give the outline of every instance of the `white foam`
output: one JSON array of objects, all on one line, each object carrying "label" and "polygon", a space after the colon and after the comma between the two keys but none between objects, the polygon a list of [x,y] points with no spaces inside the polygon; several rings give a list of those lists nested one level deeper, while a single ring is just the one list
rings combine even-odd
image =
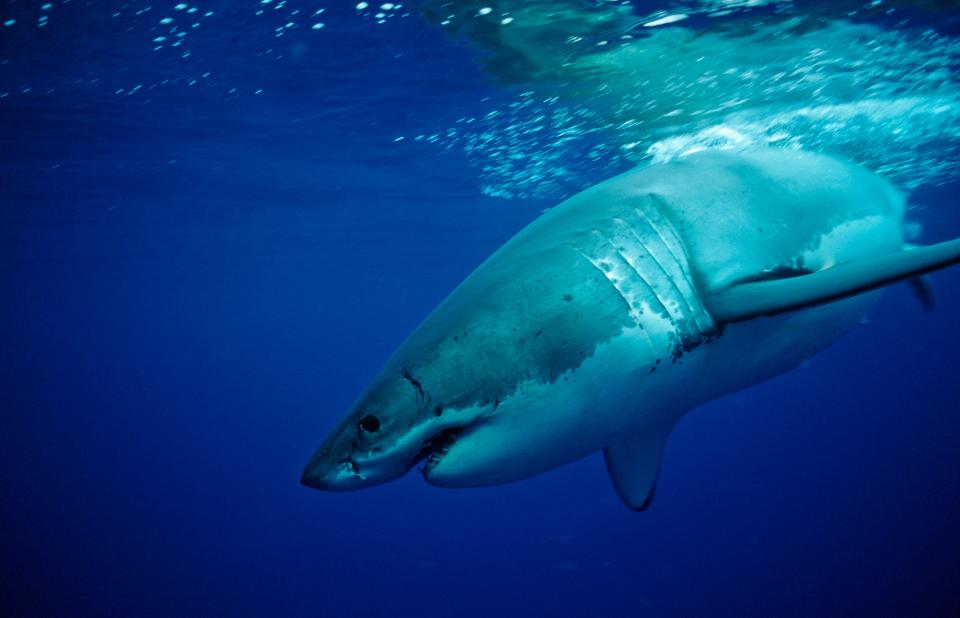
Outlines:
[{"label": "white foam", "polygon": [[[721,29],[695,31],[685,27],[651,28],[645,38],[590,40],[565,46],[569,54],[557,60],[526,38],[516,45],[543,66],[522,84],[526,92],[512,104],[486,111],[438,132],[443,147],[461,149],[479,170],[484,193],[507,198],[557,198],[588,186],[605,173],[622,169],[625,162],[664,161],[708,148],[741,149],[757,145],[831,152],[867,165],[908,189],[947,182],[960,171],[960,40],[903,24],[889,28],[839,19],[815,28],[797,28],[789,21],[759,21],[735,36]],[[702,2],[684,14],[723,9],[748,10],[765,4],[786,11],[789,2]],[[661,11],[643,23],[662,23],[669,16]]]}]

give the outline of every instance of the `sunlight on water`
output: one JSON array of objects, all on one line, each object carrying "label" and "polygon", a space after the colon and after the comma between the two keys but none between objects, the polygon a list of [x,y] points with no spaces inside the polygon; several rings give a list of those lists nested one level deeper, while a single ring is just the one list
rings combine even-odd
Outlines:
[{"label": "sunlight on water", "polygon": [[556,198],[580,188],[587,172],[583,163],[589,162],[592,169],[599,167],[610,175],[616,169],[620,156],[619,148],[604,141],[608,127],[603,117],[585,107],[577,108],[559,104],[556,99],[539,100],[526,92],[515,102],[501,109],[494,109],[482,116],[461,117],[454,126],[433,136],[416,136],[417,140],[431,141],[451,150],[461,149],[480,170],[482,191],[487,195],[504,198]]},{"label": "sunlight on water", "polygon": [[[422,17],[456,44],[468,46],[495,83],[511,94],[513,102],[492,104],[483,101],[456,121],[425,119],[414,132],[385,130],[385,140],[421,141],[464,154],[477,171],[483,193],[504,198],[561,198],[637,162],[669,160],[705,148],[744,148],[762,145],[838,153],[882,172],[906,189],[943,183],[960,173],[960,40],[937,30],[937,1],[843,0],[832,2],[794,2],[790,0],[700,0],[645,2],[566,0],[424,0],[419,3],[353,2],[337,7],[298,0],[253,0],[228,5],[201,0],[194,3],[121,3],[98,18],[91,8],[68,2],[9,3],[0,16],[0,76],[0,101],[79,87],[105,90],[112,96],[148,99],[153,93],[181,86],[205,90],[228,101],[263,94],[269,72],[232,70],[255,59],[276,62],[276,73],[293,73],[288,63],[302,61],[311,45],[347,28],[362,29],[370,38],[357,40],[357,50],[389,36],[392,29]],[[142,67],[122,58],[110,61],[110,43],[103,42],[104,56],[87,40],[91,60],[59,83],[47,73],[22,70],[31,61],[19,58],[25,41],[51,53],[62,43],[42,36],[67,23],[93,24],[145,59]],[[246,52],[231,64],[218,54],[237,48]],[[388,62],[404,56],[404,45],[393,44]],[[5,72],[16,59],[22,69],[15,79]],[[233,32],[227,25],[239,15],[246,20]],[[363,72],[354,68],[349,78],[363,84]],[[418,80],[418,75],[406,73],[396,79]],[[325,92],[326,84],[314,84],[315,92]]]},{"label": "sunlight on water", "polygon": [[667,161],[706,148],[740,149],[756,145],[788,147],[842,153],[893,179],[901,186],[908,189],[946,181],[958,171],[957,160],[938,149],[946,147],[955,153],[960,134],[956,101],[949,98],[920,98],[904,97],[895,99],[868,99],[853,103],[804,107],[767,114],[750,112],[732,115],[725,124],[662,139],[652,144],[644,153],[657,162]]},{"label": "sunlight on water", "polygon": [[[362,2],[341,6],[302,0],[247,0],[229,3],[201,0],[191,3],[163,2],[134,2],[112,3],[60,0],[56,2],[7,2],[0,5],[0,100],[20,95],[41,96],[77,89],[102,90],[117,96],[137,96],[143,99],[158,91],[170,91],[184,85],[232,100],[265,92],[255,80],[265,81],[264,72],[252,66],[263,58],[277,61],[277,73],[290,72],[289,62],[300,60],[321,47],[330,30],[349,31],[366,29],[367,38],[357,36],[357,49],[365,46],[369,39],[382,38],[387,27],[417,16],[417,10],[402,2]],[[35,71],[31,62],[52,60],[59,55],[55,70]],[[230,82],[220,79],[228,69],[238,76]],[[312,66],[322,72],[323,59]],[[248,65],[245,75],[235,69]],[[322,93],[325,87],[320,83],[314,91]],[[119,83],[121,75],[130,79]]]},{"label": "sunlight on water", "polygon": [[[457,28],[455,34],[483,50],[482,63],[496,78],[524,89],[517,102],[477,118],[466,118],[439,134],[444,147],[462,149],[480,170],[484,193],[504,197],[558,197],[593,183],[597,167],[613,169],[628,162],[663,161],[706,148],[738,148],[767,145],[838,153],[883,172],[905,189],[946,182],[960,170],[960,112],[957,70],[960,65],[960,42],[904,19],[889,25],[852,21],[848,3],[829,5],[835,15],[796,13],[791,2],[727,1],[701,2],[640,15],[622,7],[555,0],[547,2],[516,4],[511,11],[490,16],[511,15],[512,23]],[[696,15],[708,23],[694,26],[686,17]],[[458,17],[452,12],[445,19],[450,29]],[[881,3],[867,2],[865,9],[876,9]]]}]

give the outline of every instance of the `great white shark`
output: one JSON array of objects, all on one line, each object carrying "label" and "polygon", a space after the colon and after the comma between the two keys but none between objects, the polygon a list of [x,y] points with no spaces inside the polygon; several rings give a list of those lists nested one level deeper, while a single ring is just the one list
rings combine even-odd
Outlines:
[{"label": "great white shark", "polygon": [[306,465],[301,482],[326,491],[358,489],[396,479],[421,462],[424,479],[443,487],[485,486],[521,480],[602,450],[615,488],[627,506],[640,511],[650,503],[666,438],[678,419],[697,406],[789,371],[832,343],[860,322],[882,287],[960,262],[960,239],[923,248],[904,244],[905,198],[886,180],[859,166],[824,155],[785,150],[756,150],[739,153],[706,150],[669,163],[637,168],[574,195],[527,226],[478,267],[409,336]]}]

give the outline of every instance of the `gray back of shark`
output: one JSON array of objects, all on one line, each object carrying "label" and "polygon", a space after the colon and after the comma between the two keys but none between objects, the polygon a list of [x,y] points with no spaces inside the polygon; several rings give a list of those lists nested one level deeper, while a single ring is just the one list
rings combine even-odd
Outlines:
[{"label": "gray back of shark", "polygon": [[904,198],[886,181],[862,168],[817,154],[759,150],[745,153],[702,152],[668,164],[635,169],[575,195],[530,224],[479,266],[407,339],[305,467],[303,483],[332,490],[361,488],[400,477],[422,460],[425,480],[443,487],[483,486],[523,479],[603,449],[617,491],[630,508],[645,509],[654,488],[663,445],[674,423],[693,407],[770,378],[797,366],[859,323],[881,286],[958,262],[960,241],[905,251],[903,235]]}]

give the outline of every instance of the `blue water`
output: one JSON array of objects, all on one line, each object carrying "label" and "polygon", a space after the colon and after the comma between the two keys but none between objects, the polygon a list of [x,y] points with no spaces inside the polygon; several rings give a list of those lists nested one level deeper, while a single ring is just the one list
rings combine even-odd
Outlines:
[{"label": "blue water", "polygon": [[[413,4],[384,12],[331,2],[204,2],[177,10],[174,2],[8,2],[0,5],[0,614],[12,616],[893,616],[960,616],[960,331],[960,268],[931,275],[939,308],[925,314],[903,285],[889,289],[863,326],[798,370],[705,407],[682,420],[668,443],[655,503],[647,513],[631,513],[617,500],[598,455],[521,483],[485,489],[441,491],[412,473],[400,481],[355,493],[327,494],[298,484],[304,462],[394,349],[430,310],[489,253],[557,200],[636,163],[612,142],[644,140],[640,162],[676,146],[719,139],[709,124],[623,135],[597,99],[554,101],[546,83],[509,83],[476,60],[487,52],[424,21]],[[878,133],[869,114],[842,126],[780,123],[760,130],[741,116],[727,120],[720,145],[794,128],[793,137],[881,168],[911,192],[911,219],[922,243],[960,236],[956,64],[931,68],[926,50],[918,78],[900,89],[912,103],[881,114],[889,131]],[[907,45],[931,31],[955,50],[957,10],[949,4],[935,12],[908,13]],[[899,13],[864,16],[887,29]]]}]

